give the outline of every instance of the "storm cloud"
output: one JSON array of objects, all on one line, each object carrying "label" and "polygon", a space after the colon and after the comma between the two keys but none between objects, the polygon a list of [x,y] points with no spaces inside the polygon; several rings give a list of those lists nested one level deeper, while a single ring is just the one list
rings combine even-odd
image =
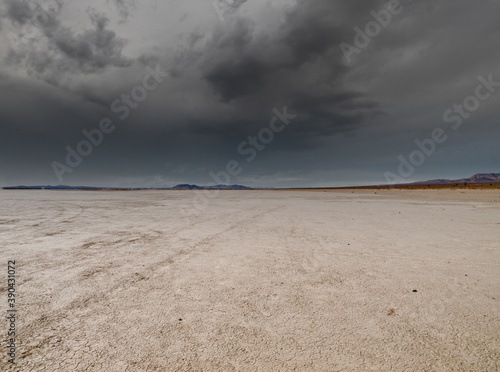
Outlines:
[{"label": "storm cloud", "polygon": [[[500,82],[499,56],[500,27],[495,16],[500,9],[497,1],[482,0],[472,3],[465,0],[401,1],[388,20],[363,48],[356,44],[356,37],[396,2],[388,1],[285,0],[164,2],[146,1],[139,4],[131,0],[91,1],[82,4],[52,0],[36,1],[7,0],[0,6],[2,27],[0,81],[0,124],[3,135],[0,140],[0,183],[58,183],[50,164],[55,161],[64,162],[67,146],[75,147],[85,130],[96,129],[103,118],[110,118],[117,127],[63,182],[70,184],[141,186],[146,185],[171,186],[178,183],[210,183],[209,172],[221,169],[232,158],[244,164],[244,172],[234,181],[252,186],[305,186],[384,183],[384,172],[398,168],[398,156],[412,152],[417,139],[426,138],[435,127],[449,128],[442,113],[474,92],[478,77],[491,75]],[[497,171],[500,150],[493,138],[498,138],[499,94],[492,94],[459,130],[449,132],[449,139],[412,175],[412,179],[465,177],[472,173]],[[247,163],[238,151],[238,145],[268,126],[274,111],[285,108],[297,117],[265,147],[254,161]],[[168,77],[148,92],[145,100],[135,101],[124,121],[111,109],[112,103],[140,90],[149,69],[159,69]],[[347,62],[342,43],[358,48]]]}]

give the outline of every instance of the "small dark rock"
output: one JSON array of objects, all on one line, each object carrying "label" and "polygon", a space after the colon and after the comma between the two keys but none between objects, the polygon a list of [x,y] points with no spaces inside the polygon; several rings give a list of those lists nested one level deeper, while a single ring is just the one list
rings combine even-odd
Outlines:
[{"label": "small dark rock", "polygon": [[413,289],[412,292],[414,292],[414,293],[418,291],[415,289]]},{"label": "small dark rock", "polygon": [[184,319],[180,318],[177,320],[181,321]]}]

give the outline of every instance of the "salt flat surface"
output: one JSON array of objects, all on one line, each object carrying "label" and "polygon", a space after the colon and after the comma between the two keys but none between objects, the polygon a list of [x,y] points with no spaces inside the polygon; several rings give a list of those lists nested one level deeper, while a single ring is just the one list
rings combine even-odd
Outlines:
[{"label": "salt flat surface", "polygon": [[[0,191],[0,255],[6,278],[7,260],[17,261],[18,331],[17,369],[24,371],[433,371],[498,371],[500,367],[500,190],[434,190],[424,191],[395,190],[335,191],[223,191],[189,222],[180,215],[179,206],[192,204],[195,193],[188,191],[81,192],[77,191]],[[0,298],[6,310],[6,280],[2,280]],[[0,370],[10,370],[3,350]]]}]

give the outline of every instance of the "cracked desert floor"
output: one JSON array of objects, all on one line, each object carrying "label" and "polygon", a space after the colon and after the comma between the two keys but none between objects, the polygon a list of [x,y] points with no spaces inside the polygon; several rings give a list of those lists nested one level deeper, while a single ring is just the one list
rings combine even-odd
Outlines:
[{"label": "cracked desert floor", "polygon": [[3,326],[1,370],[46,371],[498,371],[500,367],[500,190],[222,191],[188,220],[181,215],[180,207],[193,208],[195,195],[192,191],[0,191],[0,255],[3,268],[0,296],[5,315],[7,308],[7,260],[16,260],[18,305],[16,366],[7,363],[6,347],[7,321]]}]

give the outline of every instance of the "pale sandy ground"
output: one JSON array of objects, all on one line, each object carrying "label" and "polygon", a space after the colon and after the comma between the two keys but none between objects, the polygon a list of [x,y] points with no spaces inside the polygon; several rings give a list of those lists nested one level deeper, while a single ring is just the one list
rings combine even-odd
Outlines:
[{"label": "pale sandy ground", "polygon": [[[91,192],[0,191],[0,252],[5,279],[8,258],[17,260],[19,305],[17,367],[21,371],[476,371],[499,371],[500,361],[500,190],[482,191],[447,190],[417,191],[385,190],[320,192],[290,191],[225,191],[187,224],[179,215],[179,205],[192,202],[192,191]],[[6,311],[6,279],[2,280],[0,297]],[[3,343],[0,370],[9,370]]]}]

